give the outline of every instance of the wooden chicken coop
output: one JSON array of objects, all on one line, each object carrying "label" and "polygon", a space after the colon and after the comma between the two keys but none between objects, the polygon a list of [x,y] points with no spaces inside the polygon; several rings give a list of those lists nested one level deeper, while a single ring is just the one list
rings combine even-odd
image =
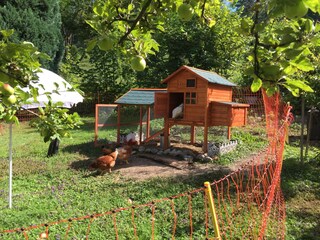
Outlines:
[{"label": "wooden chicken coop", "polygon": [[[168,148],[169,142],[170,128],[174,125],[187,125],[191,126],[191,144],[195,143],[195,127],[200,126],[204,127],[204,139],[203,150],[207,153],[208,139],[208,128],[211,126],[228,126],[228,138],[231,139],[231,127],[246,125],[247,117],[247,112],[249,105],[232,102],[232,87],[235,87],[236,85],[214,72],[207,71],[187,66],[182,66],[176,71],[161,82],[167,84],[167,91],[155,93],[154,111],[155,117],[163,117],[165,125],[164,128],[164,148]],[[176,108],[180,108],[183,112],[179,115],[175,114]]]}]

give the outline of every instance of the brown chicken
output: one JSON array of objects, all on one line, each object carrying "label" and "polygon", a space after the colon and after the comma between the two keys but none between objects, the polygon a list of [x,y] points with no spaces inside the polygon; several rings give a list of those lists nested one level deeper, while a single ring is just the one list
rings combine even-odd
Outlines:
[{"label": "brown chicken", "polygon": [[103,146],[102,147],[102,153],[105,155],[107,155],[111,153],[115,147],[118,149],[118,159],[124,161],[128,164],[129,158],[131,155],[133,151],[132,148],[132,146],[137,145],[137,142],[133,141],[130,141],[126,143],[126,144],[122,146],[118,144],[110,144]]},{"label": "brown chicken", "polygon": [[118,156],[118,150],[116,147],[115,151],[110,153],[110,154],[102,156],[98,158],[92,163],[90,164],[89,169],[96,169],[100,170],[102,175],[106,173],[107,172],[111,173],[111,168],[115,166],[116,160]]},{"label": "brown chicken", "polygon": [[109,145],[102,146],[101,151],[102,149],[102,153],[105,155],[108,155],[113,152],[115,147],[114,146],[109,144]]},{"label": "brown chicken", "polygon": [[124,145],[123,147],[119,148],[119,150],[118,159],[124,161],[128,164],[129,164],[128,160],[132,153],[132,146],[128,145]]}]

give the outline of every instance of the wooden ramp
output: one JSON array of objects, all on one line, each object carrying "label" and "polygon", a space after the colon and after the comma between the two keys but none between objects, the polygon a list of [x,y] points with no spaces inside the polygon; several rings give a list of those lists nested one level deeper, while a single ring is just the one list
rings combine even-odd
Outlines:
[{"label": "wooden ramp", "polygon": [[161,129],[161,130],[155,133],[143,141],[143,143],[146,143],[160,135],[160,134],[164,132],[164,129]]},{"label": "wooden ramp", "polygon": [[187,161],[174,159],[167,156],[162,156],[154,154],[144,153],[140,153],[136,155],[137,157],[146,158],[161,164],[163,164],[167,166],[181,170],[183,170],[189,167],[189,163]]}]

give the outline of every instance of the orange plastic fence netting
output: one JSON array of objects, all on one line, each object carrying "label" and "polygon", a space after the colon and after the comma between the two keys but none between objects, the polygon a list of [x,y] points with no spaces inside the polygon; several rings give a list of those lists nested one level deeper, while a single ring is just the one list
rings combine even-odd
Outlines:
[{"label": "orange plastic fence netting", "polygon": [[[266,149],[255,156],[248,162],[237,170],[210,184],[220,231],[221,239],[285,239],[285,204],[280,186],[280,182],[284,145],[289,124],[292,120],[289,107],[281,102],[279,95],[269,97],[263,92],[267,133],[269,143]],[[125,208],[114,209],[103,213],[99,213],[15,229],[5,230],[1,233],[1,239],[54,239],[183,239],[207,239],[214,238],[215,234],[209,209],[205,188],[201,187],[197,189],[166,198],[158,199],[148,203]]]}]

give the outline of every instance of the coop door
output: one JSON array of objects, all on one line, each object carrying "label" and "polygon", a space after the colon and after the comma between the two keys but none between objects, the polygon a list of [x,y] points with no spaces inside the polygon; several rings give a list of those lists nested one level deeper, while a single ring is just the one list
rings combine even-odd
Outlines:
[{"label": "coop door", "polygon": [[183,108],[178,110],[183,112],[181,113],[183,114],[179,114],[179,118],[183,117],[184,108],[180,105],[184,103],[184,93],[178,92],[173,92],[175,93],[170,93],[169,102],[169,118],[173,118],[174,116],[173,111],[178,108],[182,108],[181,107]]},{"label": "coop door", "polygon": [[164,92],[156,92],[155,94],[154,111],[154,118],[164,118],[167,113],[168,113],[167,109],[168,103],[168,93]]}]

